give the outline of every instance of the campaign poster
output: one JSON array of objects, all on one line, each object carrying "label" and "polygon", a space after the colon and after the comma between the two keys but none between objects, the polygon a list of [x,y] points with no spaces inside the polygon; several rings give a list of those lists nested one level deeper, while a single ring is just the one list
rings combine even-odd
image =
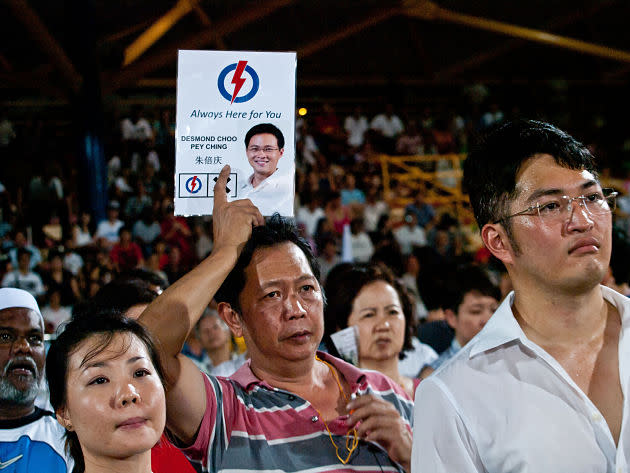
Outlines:
[{"label": "campaign poster", "polygon": [[211,51],[179,50],[178,62],[176,125],[175,215],[212,215],[215,182],[223,166],[229,163],[231,171],[226,191],[230,201],[249,198],[266,217],[276,212],[284,216],[293,216],[295,185],[295,104],[296,52]]}]

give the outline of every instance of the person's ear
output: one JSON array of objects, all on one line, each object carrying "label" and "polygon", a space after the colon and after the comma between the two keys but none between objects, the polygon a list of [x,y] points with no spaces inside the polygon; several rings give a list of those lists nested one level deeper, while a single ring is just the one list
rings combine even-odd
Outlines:
[{"label": "person's ear", "polygon": [[234,310],[229,303],[224,302],[220,302],[217,307],[218,314],[221,318],[227,325],[230,329],[232,333],[235,337],[239,338],[243,336],[243,322],[241,317],[239,313]]},{"label": "person's ear", "polygon": [[65,408],[59,408],[56,412],[56,418],[59,423],[67,430],[69,431],[73,431],[73,426]]},{"label": "person's ear", "polygon": [[280,148],[279,150],[279,154],[281,158],[282,157],[284,152],[284,148]]},{"label": "person's ear", "polygon": [[448,324],[453,330],[457,330],[457,316],[453,310],[449,309],[445,309],[444,311],[445,319]]},{"label": "person's ear", "polygon": [[484,225],[481,231],[481,235],[483,242],[486,247],[494,256],[505,264],[512,264],[514,260],[514,251],[506,231],[502,224],[498,223],[493,223]]}]

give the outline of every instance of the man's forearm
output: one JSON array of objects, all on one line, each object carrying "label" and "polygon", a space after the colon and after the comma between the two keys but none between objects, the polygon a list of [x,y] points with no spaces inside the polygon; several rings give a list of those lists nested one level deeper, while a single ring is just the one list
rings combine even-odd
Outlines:
[{"label": "man's forearm", "polygon": [[169,287],[145,309],[139,320],[151,333],[158,343],[163,355],[167,357],[175,357],[180,351],[188,335],[235,264],[238,256],[237,247],[223,247],[215,249],[204,261]]}]

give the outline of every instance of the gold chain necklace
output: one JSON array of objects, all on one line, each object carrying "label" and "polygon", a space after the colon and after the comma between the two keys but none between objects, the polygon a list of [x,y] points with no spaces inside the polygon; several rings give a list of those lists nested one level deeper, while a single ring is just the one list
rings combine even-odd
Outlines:
[{"label": "gold chain necklace", "polygon": [[[359,442],[357,432],[355,428],[350,429],[346,436],[346,450],[348,453],[346,458],[344,460],[339,454],[339,448],[335,442],[328,426],[321,413],[313,406],[323,423],[328,433],[331,442],[335,449],[337,457],[342,464],[347,464],[352,454],[358,446]],[[316,356],[315,359],[327,366],[334,378],[338,386],[340,392],[347,405],[348,401],[335,369],[331,366],[332,365]],[[352,444],[348,445],[351,439],[350,434],[352,434]]]}]

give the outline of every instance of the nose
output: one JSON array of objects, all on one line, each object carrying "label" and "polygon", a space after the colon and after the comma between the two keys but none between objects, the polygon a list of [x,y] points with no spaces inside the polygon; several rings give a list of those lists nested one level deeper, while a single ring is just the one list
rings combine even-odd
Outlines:
[{"label": "nose", "polygon": [[131,383],[127,383],[122,385],[117,394],[116,403],[116,407],[127,407],[139,403],[141,399],[139,394],[135,386]]},{"label": "nose", "polygon": [[380,317],[380,318],[374,328],[378,331],[386,331],[390,330],[391,326],[389,319],[386,317]]},{"label": "nose", "polygon": [[289,319],[301,318],[306,315],[306,310],[304,304],[296,294],[291,294],[287,296],[285,303],[285,312]]},{"label": "nose", "polygon": [[579,232],[588,230],[594,226],[593,217],[581,199],[577,199],[572,202],[567,223],[567,231],[575,231]]},{"label": "nose", "polygon": [[14,353],[30,353],[31,351],[31,346],[27,340],[26,337],[22,337],[18,336],[14,342],[12,347]]}]

